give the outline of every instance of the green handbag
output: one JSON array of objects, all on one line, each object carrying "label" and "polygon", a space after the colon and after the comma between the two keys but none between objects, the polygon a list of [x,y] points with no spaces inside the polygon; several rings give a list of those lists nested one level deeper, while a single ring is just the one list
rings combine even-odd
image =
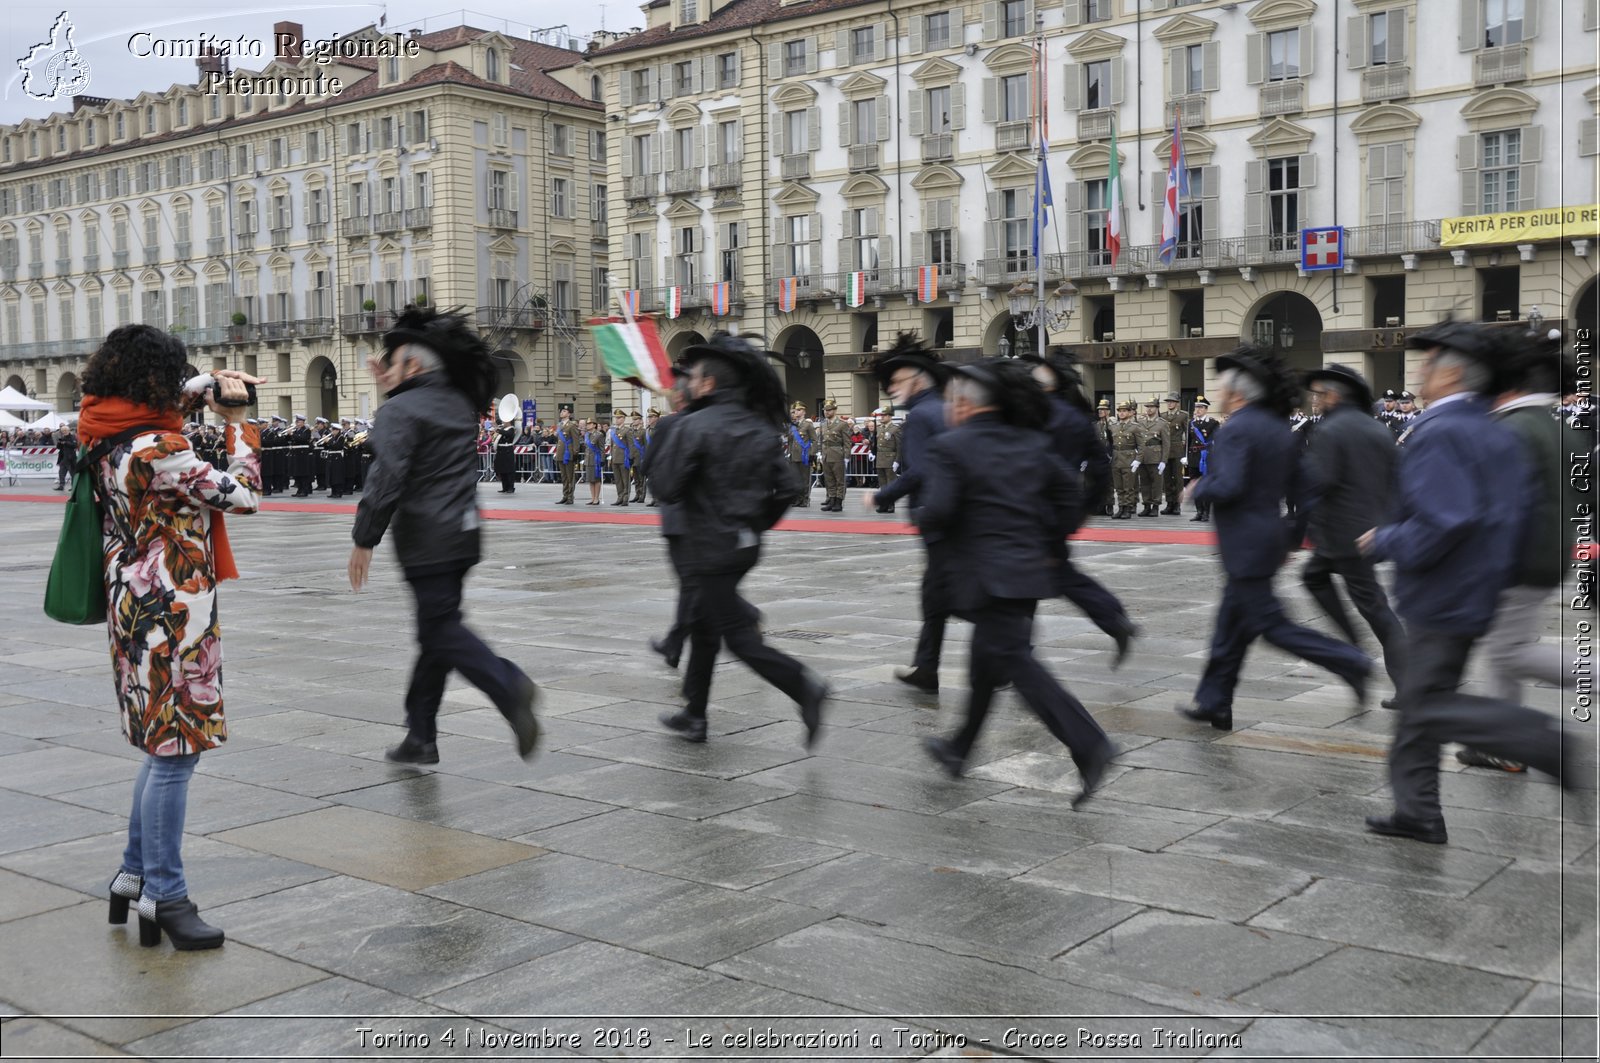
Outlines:
[{"label": "green handbag", "polygon": [[48,577],[43,609],[50,619],[69,624],[82,625],[102,623],[106,620],[107,601],[104,574],[103,514],[95,489],[94,465],[115,447],[153,428],[141,427],[123,432],[102,441],[91,449],[81,449],[74,470],[62,527]]}]

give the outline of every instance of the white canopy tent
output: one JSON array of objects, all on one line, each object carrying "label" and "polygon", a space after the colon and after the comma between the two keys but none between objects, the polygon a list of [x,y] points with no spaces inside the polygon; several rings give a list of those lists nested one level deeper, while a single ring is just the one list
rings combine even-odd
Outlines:
[{"label": "white canopy tent", "polygon": [[77,412],[61,413],[52,412],[27,425],[27,427],[37,430],[46,430],[53,431],[58,428],[75,424],[79,416]]},{"label": "white canopy tent", "polygon": [[14,415],[0,409],[0,428],[26,428],[31,427],[30,425]]},{"label": "white canopy tent", "polygon": [[0,390],[0,411],[12,410],[33,411],[49,411],[53,408],[49,403],[32,399],[12,387],[8,386]]}]

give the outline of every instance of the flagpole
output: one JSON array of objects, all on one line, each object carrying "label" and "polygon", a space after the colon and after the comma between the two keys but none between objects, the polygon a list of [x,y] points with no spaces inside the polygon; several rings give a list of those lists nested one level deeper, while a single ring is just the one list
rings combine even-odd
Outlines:
[{"label": "flagpole", "polygon": [[1037,73],[1035,79],[1036,109],[1036,162],[1035,213],[1034,226],[1037,234],[1036,271],[1034,298],[1036,310],[1036,332],[1035,354],[1041,358],[1046,354],[1045,289],[1046,279],[1044,226],[1042,218],[1044,194],[1047,123],[1045,116],[1047,98],[1044,88],[1046,62],[1043,14],[1036,13],[1036,37],[1035,41]]}]

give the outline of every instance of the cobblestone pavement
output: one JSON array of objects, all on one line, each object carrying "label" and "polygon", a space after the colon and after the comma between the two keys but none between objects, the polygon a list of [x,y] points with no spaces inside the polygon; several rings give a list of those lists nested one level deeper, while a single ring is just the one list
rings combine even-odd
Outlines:
[{"label": "cobblestone pavement", "polygon": [[[229,743],[203,757],[192,787],[185,854],[193,897],[229,938],[218,953],[141,950],[129,928],[106,925],[104,889],[118,863],[136,755],[117,732],[104,632],[48,623],[38,608],[60,508],[0,501],[0,1011],[0,1054],[250,1057],[766,1055],[742,1031],[831,1031],[816,1057],[877,1058],[1012,1051],[1044,1055],[1594,1058],[1596,1047],[1596,831],[1592,788],[1564,799],[1550,779],[1444,766],[1448,847],[1366,836],[1361,816],[1388,808],[1383,761],[1391,715],[1359,711],[1341,684],[1265,646],[1251,652],[1231,735],[1190,724],[1171,712],[1199,675],[1220,571],[1208,546],[1089,543],[1077,555],[1123,597],[1147,633],[1123,669],[1110,671],[1110,643],[1065,603],[1046,603],[1036,633],[1039,654],[1093,710],[1124,752],[1099,796],[1074,812],[1072,761],[1010,694],[1003,695],[964,781],[946,779],[924,758],[919,739],[951,729],[962,710],[966,625],[953,624],[940,697],[920,697],[891,679],[916,637],[920,545],[907,536],[778,533],[746,586],[777,643],[829,677],[834,693],[815,755],[804,753],[793,707],[735,661],[717,669],[709,744],[694,747],[662,732],[655,717],[676,703],[676,678],[644,644],[668,625],[676,592],[653,528],[494,521],[468,595],[469,623],[543,684],[544,749],[530,765],[516,759],[503,721],[472,688],[451,681],[435,771],[389,766],[411,654],[410,599],[387,550],[366,593],[347,592],[348,515],[267,513],[228,524],[245,578],[222,589]],[[1311,617],[1308,597],[1281,579],[1292,614]],[[1533,693],[1554,714],[1565,708],[1548,688]],[[537,487],[516,502],[549,505]]]}]

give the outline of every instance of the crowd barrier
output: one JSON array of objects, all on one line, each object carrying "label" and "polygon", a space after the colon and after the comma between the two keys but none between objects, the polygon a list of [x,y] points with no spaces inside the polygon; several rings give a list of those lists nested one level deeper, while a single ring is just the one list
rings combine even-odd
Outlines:
[{"label": "crowd barrier", "polygon": [[[515,445],[516,465],[516,478],[519,483],[559,483],[560,475],[553,444],[533,445]],[[876,488],[877,478],[873,456],[867,443],[853,444],[846,462],[846,486],[862,488]],[[494,455],[491,449],[479,449],[479,482],[496,482],[498,478],[494,469]],[[820,467],[815,467],[812,474],[813,486],[823,485],[823,475]],[[603,473],[603,482],[613,482],[608,460]]]},{"label": "crowd barrier", "polygon": [[8,485],[15,485],[19,479],[57,479],[58,448],[52,445],[0,448],[0,479]]}]

